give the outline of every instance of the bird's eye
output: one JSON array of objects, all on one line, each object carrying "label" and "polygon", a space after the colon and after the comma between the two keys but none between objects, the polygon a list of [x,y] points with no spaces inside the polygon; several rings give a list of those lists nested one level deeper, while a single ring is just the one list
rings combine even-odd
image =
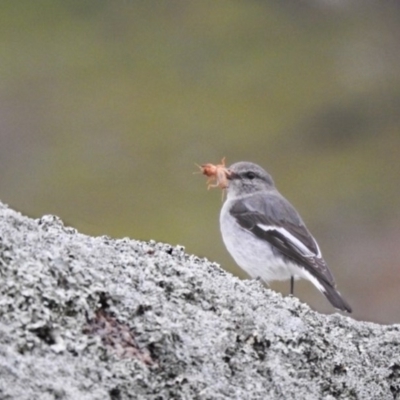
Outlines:
[{"label": "bird's eye", "polygon": [[256,174],[254,172],[250,171],[246,173],[246,177],[251,180],[253,180],[256,176]]}]

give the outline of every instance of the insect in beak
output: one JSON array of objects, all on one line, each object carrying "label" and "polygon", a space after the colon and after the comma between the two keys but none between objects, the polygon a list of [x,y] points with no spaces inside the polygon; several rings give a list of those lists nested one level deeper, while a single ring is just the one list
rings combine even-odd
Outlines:
[{"label": "insect in beak", "polygon": [[195,164],[199,167],[201,173],[208,177],[207,184],[207,189],[219,187],[223,190],[223,196],[225,190],[228,186],[228,180],[231,174],[231,172],[226,168],[225,163],[225,157],[222,159],[220,164],[215,165],[210,163],[206,164],[199,165]]}]

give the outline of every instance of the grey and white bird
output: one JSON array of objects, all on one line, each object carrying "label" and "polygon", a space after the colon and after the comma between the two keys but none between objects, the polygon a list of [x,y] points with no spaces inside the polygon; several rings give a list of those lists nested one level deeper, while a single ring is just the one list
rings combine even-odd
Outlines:
[{"label": "grey and white bird", "polygon": [[293,294],[294,279],[304,278],[312,282],[326,297],[335,308],[351,313],[351,307],[336,289],[335,281],[331,272],[323,258],[318,245],[298,213],[292,205],[278,192],[270,175],[262,168],[254,163],[246,162],[239,162],[234,164],[227,169],[227,197],[223,205],[220,215],[220,224],[223,240],[229,252],[239,266],[252,278],[260,278],[266,283],[277,280],[291,280],[291,293]]}]

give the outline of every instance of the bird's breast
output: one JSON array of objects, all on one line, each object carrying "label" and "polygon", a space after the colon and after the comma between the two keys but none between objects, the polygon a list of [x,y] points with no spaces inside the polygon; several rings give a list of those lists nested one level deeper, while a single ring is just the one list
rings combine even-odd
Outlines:
[{"label": "bird's breast", "polygon": [[238,265],[249,275],[253,278],[261,278],[266,282],[290,279],[291,275],[299,276],[299,267],[280,256],[279,251],[266,241],[258,238],[249,231],[241,227],[230,213],[228,208],[225,203],[221,211],[220,218],[220,227],[224,243],[227,249]]}]

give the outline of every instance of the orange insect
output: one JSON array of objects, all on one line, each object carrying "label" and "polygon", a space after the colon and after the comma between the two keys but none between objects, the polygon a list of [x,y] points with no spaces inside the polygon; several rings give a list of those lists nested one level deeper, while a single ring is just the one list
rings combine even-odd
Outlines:
[{"label": "orange insect", "polygon": [[[215,187],[219,187],[224,190],[228,187],[228,183],[227,178],[230,174],[230,171],[226,168],[225,163],[225,157],[221,159],[221,164],[216,165],[208,163],[209,164],[203,164],[200,166],[196,164],[200,169],[200,172],[208,177],[207,183],[208,185],[207,189],[213,188]],[[214,182],[216,183],[211,183]]]}]

